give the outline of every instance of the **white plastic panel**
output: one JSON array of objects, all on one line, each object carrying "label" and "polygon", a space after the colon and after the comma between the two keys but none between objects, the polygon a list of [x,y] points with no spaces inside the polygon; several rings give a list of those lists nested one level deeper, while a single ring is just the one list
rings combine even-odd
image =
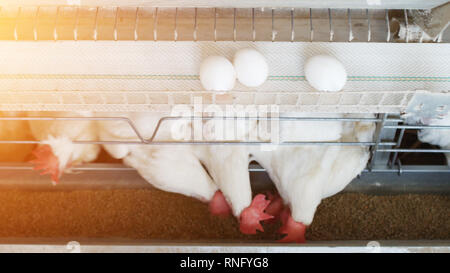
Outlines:
[{"label": "white plastic panel", "polygon": [[[0,67],[0,109],[5,110],[53,110],[142,111],[164,109],[177,104],[192,104],[195,97],[201,97],[203,104],[220,104],[266,105],[277,104],[286,111],[377,112],[397,112],[403,109],[416,90],[427,90],[433,92],[444,93],[450,91],[450,44],[401,44],[379,43],[307,43],[257,42],[118,42],[111,41],[83,42],[58,41],[54,42],[5,42],[0,42],[0,63],[7,64]],[[203,91],[197,73],[201,60],[210,55],[222,55],[231,59],[236,50],[245,47],[255,47],[267,57],[270,69],[270,75],[266,83],[257,88],[248,88],[237,83],[232,92],[222,93]],[[343,62],[347,69],[349,79],[343,91],[336,93],[317,92],[308,85],[303,73],[303,65],[308,57],[323,53],[334,55]]]}]

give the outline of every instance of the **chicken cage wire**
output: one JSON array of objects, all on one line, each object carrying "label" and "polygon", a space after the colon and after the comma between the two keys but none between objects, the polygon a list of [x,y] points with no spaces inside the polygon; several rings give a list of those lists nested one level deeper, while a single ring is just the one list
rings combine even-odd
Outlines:
[{"label": "chicken cage wire", "polygon": [[[197,97],[206,105],[277,105],[280,112],[337,113],[376,113],[374,118],[268,117],[264,119],[282,121],[331,121],[374,122],[376,126],[374,140],[370,142],[301,142],[293,141],[277,143],[281,145],[353,145],[370,147],[372,155],[365,172],[408,173],[440,174],[442,181],[448,180],[450,170],[443,155],[450,151],[437,146],[420,144],[416,139],[417,131],[425,129],[450,130],[450,125],[411,124],[401,115],[416,107],[410,106],[418,95],[446,94],[446,99],[432,102],[433,118],[442,118],[448,111],[449,69],[448,65],[450,32],[447,23],[441,23],[429,30],[419,20],[424,16],[432,18],[433,10],[401,9],[378,9],[279,7],[235,7],[75,6],[1,6],[0,17],[1,61],[12,65],[0,72],[0,109],[4,111],[84,111],[109,112],[170,111],[173,106],[181,104],[192,107]],[[233,91],[222,93],[202,91],[198,76],[192,73],[205,54],[218,53],[226,56],[241,47],[253,47],[273,57],[270,63],[275,63],[280,54],[295,65],[279,64],[263,86],[257,90],[238,85]],[[324,52],[339,55],[339,59],[361,58],[356,52],[363,52],[375,65],[359,64],[356,69],[365,72],[375,68],[381,76],[366,76],[350,71],[347,86],[343,91],[335,93],[313,92],[302,75],[295,71],[304,60],[298,57],[298,51],[306,53],[305,57]],[[160,141],[155,139],[162,124],[175,119],[211,119],[206,117],[180,117],[168,116],[160,119],[152,136],[146,139],[131,119],[119,115],[118,117],[1,117],[0,120],[97,121],[121,121],[127,123],[136,135],[135,140],[125,141],[114,140],[74,141],[75,144],[212,145],[264,145],[272,143],[261,141]],[[428,64],[416,70],[409,67],[407,76],[392,72],[410,64],[404,56],[416,56],[424,53],[423,62]],[[432,164],[418,165],[409,158],[419,154],[433,154]],[[15,50],[21,54],[20,60],[33,60],[28,67],[13,64],[18,57],[9,53]],[[29,140],[1,140],[0,143],[33,144],[41,141]],[[180,59],[193,64],[184,70],[177,65]],[[78,166],[78,170],[96,170],[95,166]],[[143,66],[151,61],[153,66],[142,72]],[[258,167],[251,164],[250,171],[263,171]],[[30,168],[31,166],[10,166],[1,168]],[[68,69],[61,61],[74,64]],[[119,73],[117,66],[128,73]]]}]

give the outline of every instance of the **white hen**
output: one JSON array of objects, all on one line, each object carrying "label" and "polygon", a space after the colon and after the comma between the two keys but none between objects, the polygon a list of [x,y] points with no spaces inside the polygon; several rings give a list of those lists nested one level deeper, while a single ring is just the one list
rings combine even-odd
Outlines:
[{"label": "white hen", "polygon": [[[263,195],[257,195],[252,201],[252,194],[248,167],[249,161],[249,150],[247,146],[243,145],[229,146],[231,145],[212,145],[206,146],[196,147],[196,152],[200,159],[207,169],[213,180],[220,190],[211,202],[210,208],[219,208],[228,204],[231,208],[234,216],[239,218],[240,224],[240,231],[246,234],[255,234],[257,230],[263,231],[260,221],[272,218],[263,212],[269,202]],[[205,123],[204,136],[206,140],[213,141],[248,141],[253,139],[251,133],[256,133],[256,121],[239,119],[237,120],[212,119]],[[222,211],[226,209],[225,208],[217,210]],[[227,201],[223,202],[223,198]]]},{"label": "white hen", "polygon": [[[94,144],[75,144],[71,141],[97,141],[97,136],[96,125],[94,121],[85,120],[75,121],[52,121],[34,120],[28,122],[34,138],[43,142],[43,145],[39,145],[33,152],[36,158],[32,161],[35,165],[35,169],[43,170],[42,174],[50,174],[53,182],[57,183],[60,177],[64,171],[69,170],[71,166],[79,163],[90,162],[96,159],[100,151],[100,145]],[[90,117],[93,115],[89,112],[28,112],[28,116],[33,117]]]},{"label": "white hen", "polygon": [[[283,200],[290,207],[290,211],[286,209],[282,216],[283,225],[279,232],[287,235],[282,242],[304,242],[305,227],[312,222],[315,211],[321,200],[340,191],[355,177],[364,169],[369,157],[369,152],[366,147],[354,146],[329,146],[307,145],[291,147],[284,146],[268,153],[255,148],[252,152],[253,159],[264,167],[275,184]],[[352,123],[348,122],[343,123],[339,122],[332,126],[325,126],[318,122],[313,126],[308,126],[310,131],[303,135],[301,128],[297,123],[297,135],[290,136],[302,141],[318,141],[314,139],[322,141],[331,141],[339,139],[344,142],[365,141],[370,141],[374,131],[373,124],[365,122]]]},{"label": "white hen", "polygon": [[343,128],[343,122],[328,120],[330,121],[307,120],[309,118],[342,118],[343,114],[315,113],[281,113],[280,116],[281,117],[306,118],[303,120],[289,121],[285,120],[280,122],[280,141],[302,141],[306,142],[311,141],[331,141],[339,139],[341,136]]},{"label": "white hen", "polygon": [[[165,115],[162,113],[150,113],[138,112],[124,113],[103,112],[95,114],[97,117],[118,118],[122,119],[114,119],[98,121],[98,131],[99,139],[106,141],[139,141],[139,138],[129,122],[131,122],[136,128],[143,138],[149,139],[152,135],[160,118]],[[129,154],[133,146],[126,144],[104,144],[103,147],[111,156],[117,159],[121,159]],[[161,130],[160,133],[168,132],[166,130]],[[162,139],[167,138],[167,136],[163,136]],[[166,123],[162,125],[165,127]]]},{"label": "white hen", "polygon": [[[112,144],[103,146],[115,158],[123,159],[124,163],[136,169],[144,179],[157,188],[167,191],[178,193],[197,198],[203,201],[207,201],[211,200],[217,188],[193,152],[192,146],[188,145],[138,145]],[[123,114],[111,113],[107,116],[124,116],[129,118],[135,125],[138,130],[142,135],[146,139],[151,137],[160,119],[165,116],[169,116],[169,113],[150,112],[148,113],[137,113]],[[108,122],[102,121],[99,126],[100,130],[99,135],[105,140],[138,140],[137,136],[128,123],[121,121]],[[154,141],[165,141],[174,140],[173,134],[185,135],[182,133],[190,126],[190,122],[171,121],[167,121],[162,123]]]},{"label": "white hen", "polygon": [[132,149],[131,153],[124,158],[124,163],[136,169],[144,179],[157,188],[165,191],[177,193],[196,198],[204,202],[211,200],[217,190],[217,186],[213,182],[206,172],[196,156],[193,152],[191,146],[178,146],[161,146],[157,147],[145,146],[136,147]]},{"label": "white hen", "polygon": [[[450,129],[424,129],[418,132],[418,136],[420,141],[429,143],[434,145],[438,145],[444,149],[450,149]],[[443,126],[450,126],[450,114],[447,113],[442,119],[433,119],[428,125]],[[450,167],[450,153],[444,153],[447,159],[447,163]]]}]

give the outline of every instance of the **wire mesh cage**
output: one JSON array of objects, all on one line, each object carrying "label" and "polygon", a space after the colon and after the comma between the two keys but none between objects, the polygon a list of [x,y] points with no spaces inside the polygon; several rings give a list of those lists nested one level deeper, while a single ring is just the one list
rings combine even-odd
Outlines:
[{"label": "wire mesh cage", "polygon": [[[407,9],[377,9],[277,7],[178,7],[118,6],[3,6],[0,11],[0,37],[3,49],[2,61],[12,64],[17,56],[7,56],[12,48],[18,49],[25,59],[34,59],[37,66],[25,70],[20,66],[7,69],[0,73],[0,109],[7,111],[81,111],[114,112],[167,111],[179,103],[192,106],[199,97],[205,104],[232,105],[278,105],[281,112],[308,112],[373,113],[379,116],[370,120],[378,125],[373,142],[286,142],[281,145],[354,145],[371,147],[372,157],[367,170],[374,172],[433,172],[450,173],[450,169],[444,162],[438,166],[423,167],[402,165],[400,153],[448,153],[450,150],[431,147],[420,149],[404,144],[404,136],[422,129],[448,130],[450,126],[417,125],[408,124],[400,116],[417,93],[446,93],[449,89],[448,64],[444,63],[448,52],[449,32],[445,25],[434,38],[413,23],[411,11]],[[407,62],[399,52],[412,56],[427,50],[428,66],[409,75],[349,75],[349,87],[338,93],[312,93],[303,75],[293,72],[298,67],[279,69],[280,73],[269,76],[268,83],[258,90],[238,86],[236,90],[225,93],[202,91],[196,74],[180,72],[165,74],[157,70],[163,66],[158,63],[146,73],[108,73],[80,72],[98,62],[97,71],[106,71],[114,64],[107,61],[125,55],[129,60],[122,63],[120,67],[126,71],[145,55],[154,59],[162,51],[173,58],[163,59],[161,63],[176,63],[168,71],[178,65],[175,60],[187,55],[187,60],[197,64],[204,54],[191,48],[201,48],[227,55],[231,49],[252,46],[269,53],[282,51],[284,59],[289,60],[300,50],[306,51],[311,42],[333,53],[361,51],[366,44],[372,44],[375,51],[365,51],[366,55],[377,54],[379,71],[398,71],[398,65],[388,69],[381,67],[382,62]],[[142,144],[147,145],[192,144],[255,145],[269,144],[264,142],[196,141],[181,142],[177,141],[161,143],[155,140],[160,125],[168,120],[181,118],[172,116],[161,118],[151,138],[144,138],[132,121],[123,117],[67,117],[63,118],[39,117],[1,118],[1,120],[120,120],[127,123],[136,134],[136,141],[75,141],[76,144]],[[54,65],[63,58],[77,67],[66,73],[56,73],[62,65]],[[40,141],[23,141],[7,140],[0,143],[40,143]],[[325,120],[341,120],[338,118],[309,118],[318,122]],[[349,118],[341,121],[364,121],[364,118]],[[383,57],[389,49],[396,52]],[[280,117],[279,123],[290,119]],[[110,56],[102,55],[102,51],[109,52]],[[52,51],[54,58],[44,52]],[[82,56],[90,56],[85,63]],[[289,120],[305,120],[305,118],[293,118]],[[66,57],[72,50],[73,58]]]},{"label": "wire mesh cage", "polygon": [[[420,141],[421,132],[430,131],[450,134],[450,124],[442,124],[450,108],[450,29],[448,16],[434,15],[432,9],[447,2],[440,0],[378,1],[354,0],[350,1],[268,0],[126,0],[4,0],[0,5],[0,64],[0,88],[0,121],[0,126],[21,122],[30,127],[34,123],[62,123],[68,127],[91,123],[97,126],[108,123],[121,124],[131,134],[126,138],[101,138],[70,140],[75,146],[92,145],[136,147],[140,148],[187,145],[198,148],[210,145],[260,147],[268,150],[283,147],[320,147],[339,146],[340,151],[350,147],[362,147],[365,153],[364,170],[343,191],[374,194],[411,193],[450,194],[450,147],[442,147]],[[278,124],[274,130],[287,124],[301,126],[309,123],[326,128],[330,123],[371,124],[374,133],[368,141],[353,140],[305,141],[290,139],[250,139],[230,140],[197,138],[192,128],[189,137],[178,140],[160,139],[166,126],[178,121],[192,125],[220,121],[238,121]],[[0,189],[44,190],[141,189],[152,186],[133,168],[125,165],[119,160],[110,157],[87,163],[72,165],[57,188],[45,177],[38,176],[31,163],[0,162]],[[104,241],[83,244],[82,251],[209,251],[266,252],[323,251],[350,251],[345,245],[353,246],[352,251],[372,251],[371,246],[381,247],[377,240],[355,249],[356,242],[312,242],[306,250],[300,245],[283,246],[263,241],[246,245],[244,241],[220,243],[164,241],[120,241],[104,237]],[[269,63],[270,73],[265,83],[257,88],[249,88],[237,82],[232,91],[218,92],[204,90],[199,79],[199,64],[208,55],[220,55],[230,59],[236,51],[248,47],[260,51]],[[345,64],[348,75],[344,89],[338,92],[318,92],[307,83],[303,67],[307,59],[318,54],[331,54]],[[254,162],[249,162],[252,192],[265,192],[274,186],[263,167]],[[413,247],[388,247],[399,242],[381,242],[386,251],[448,251],[448,242],[412,242]],[[18,138],[0,138],[0,147],[48,144],[45,140],[22,137]],[[158,114],[153,131],[145,130],[133,113]],[[13,238],[6,248],[42,250],[41,240],[15,245],[18,241]],[[63,246],[45,245],[45,251],[65,251],[77,241]],[[213,105],[224,114],[212,116],[204,110]],[[190,114],[184,115],[172,110],[180,106]],[[6,247],[3,239],[0,248]]]},{"label": "wire mesh cage", "polygon": [[[2,30],[0,38],[10,40],[89,40],[182,41],[292,41],[369,42],[415,42],[427,41],[436,42],[448,41],[449,35],[444,26],[436,37],[427,37],[423,29],[409,23],[412,19],[407,9],[400,10],[378,9],[341,9],[285,8],[240,8],[200,7],[138,7],[102,6],[98,7],[86,6],[7,6],[1,8],[0,17]],[[400,25],[398,17],[406,34],[402,39],[398,39]]]}]

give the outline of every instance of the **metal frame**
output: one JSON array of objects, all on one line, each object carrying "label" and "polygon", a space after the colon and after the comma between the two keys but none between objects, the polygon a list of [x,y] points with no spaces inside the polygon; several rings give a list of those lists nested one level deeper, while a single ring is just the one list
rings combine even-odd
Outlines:
[{"label": "metal frame", "polygon": [[310,242],[303,244],[288,244],[260,242],[248,243],[226,243],[218,241],[197,242],[175,241],[124,240],[99,239],[89,240],[85,239],[70,238],[66,239],[29,239],[13,240],[3,239],[0,243],[0,253],[6,252],[11,253],[25,252],[38,253],[46,252],[53,253],[137,253],[247,253],[353,253],[450,253],[450,241],[446,240],[438,241],[335,241]]},{"label": "metal frame", "polygon": [[[89,163],[73,166],[70,173],[64,174],[64,181],[56,187],[48,182],[48,178],[43,176],[36,176],[32,163],[0,163],[0,170],[1,175],[0,182],[0,188],[54,190],[106,189],[119,188],[152,188],[151,184],[140,177],[135,169],[119,163]],[[371,194],[424,193],[431,193],[446,194],[450,193],[450,172],[447,166],[431,166],[407,165],[400,168],[392,168],[386,165],[377,165],[372,171],[366,169],[345,188],[343,192],[355,192]],[[250,163],[249,168],[252,179],[252,186],[255,190],[264,191],[272,188],[273,184],[263,168],[255,163]],[[22,176],[20,182],[12,181],[8,178],[18,175]]]},{"label": "metal frame", "polygon": [[[171,116],[161,117],[158,121],[151,137],[147,139],[142,134],[132,120],[126,117],[0,117],[0,121],[14,121],[12,120],[30,121],[121,121],[129,125],[130,129],[135,133],[135,140],[112,140],[106,141],[102,140],[92,141],[73,141],[74,144],[138,145],[274,145],[291,146],[300,145],[353,146],[370,147],[372,156],[366,171],[371,172],[398,172],[398,174],[410,172],[429,172],[450,173],[450,167],[446,166],[439,168],[424,166],[421,168],[409,168],[402,165],[398,157],[398,153],[408,152],[411,153],[450,153],[450,149],[422,149],[400,148],[403,138],[405,130],[435,129],[450,130],[450,125],[446,126],[420,125],[412,125],[404,124],[403,119],[396,117],[389,117],[388,114],[382,114],[378,118],[343,118],[323,117],[319,118],[313,117],[205,117],[198,116],[186,117],[173,117]],[[162,141],[156,140],[162,124],[174,120],[184,120],[188,121],[200,120],[204,121],[211,120],[257,120],[285,122],[306,121],[312,121],[321,122],[330,121],[353,122],[371,122],[376,123],[376,129],[373,142],[351,142],[329,141],[324,142],[304,141],[282,141],[278,142],[264,141],[250,141],[246,140],[238,141],[212,141],[196,140],[182,141],[168,140]],[[397,140],[382,140],[382,132],[387,129],[393,129],[401,131]],[[39,144],[44,142],[37,140],[0,140],[0,144]],[[391,152],[394,158],[387,164],[383,164],[384,162],[377,161],[377,154],[386,152],[389,159]],[[261,169],[255,168],[250,168],[250,171],[262,171]]]},{"label": "metal frame", "polygon": [[[271,120],[276,119],[280,122],[287,121],[364,121],[377,123],[377,127],[374,142],[300,142],[294,141],[275,143],[279,145],[325,145],[358,146],[370,147],[372,156],[368,166],[369,171],[374,172],[382,170],[384,165],[388,165],[388,170],[394,170],[400,173],[419,171],[402,165],[398,157],[400,152],[427,153],[439,153],[450,152],[450,149],[408,149],[400,148],[405,130],[410,129],[418,130],[423,129],[449,129],[450,126],[438,126],[406,125],[401,118],[389,118],[387,114],[380,114],[379,118],[369,119],[343,118],[298,118],[282,117],[236,118],[240,119],[248,119]],[[254,141],[156,141],[158,132],[163,122],[182,119],[187,120],[200,119],[204,120],[213,119],[237,119],[233,117],[215,117],[211,118],[201,117],[164,117],[159,120],[151,138],[145,139],[131,120],[124,117],[66,117],[62,118],[50,117],[2,117],[0,120],[17,120],[78,121],[82,120],[91,121],[122,121],[127,123],[136,135],[136,140],[94,141],[74,141],[75,144],[94,144],[151,145],[185,145],[189,144],[198,145],[273,145],[273,142]],[[275,7],[270,8],[271,32],[271,42],[280,41],[275,33],[277,28],[290,30],[290,36],[286,41],[294,42],[297,35],[295,27],[295,16],[300,7],[279,8]],[[134,14],[133,40],[138,41],[142,39],[139,35],[139,22],[142,18],[139,14],[144,9],[152,9],[153,19],[153,40],[157,42],[159,38],[158,31],[159,6],[152,7],[136,6]],[[73,40],[78,41],[78,29],[80,18],[80,6],[56,6],[53,30],[53,40],[58,42],[58,24],[61,20],[60,7],[76,9],[75,23],[73,29]],[[327,8],[329,27],[329,41],[335,41],[337,27],[333,24],[337,19],[332,17],[333,8]],[[347,42],[352,42],[354,38],[352,19],[352,12],[357,10],[348,8],[346,10],[347,22]],[[174,6],[174,18],[173,41],[179,41],[179,14],[182,7]],[[117,5],[114,9],[113,40],[117,41],[121,40],[118,34],[119,13],[123,7]],[[313,16],[313,8],[302,8],[309,16],[309,34],[309,40],[313,43],[315,36],[315,30]],[[232,7],[232,41],[238,41],[237,28],[237,17],[240,7]],[[385,41],[389,43],[393,41],[390,25],[389,9],[385,9],[384,23],[386,36]],[[369,8],[359,10],[365,12],[367,27],[367,42],[372,41],[372,23]],[[251,7],[251,40],[256,42],[257,38],[255,7]],[[92,37],[93,41],[98,41],[99,14],[102,7],[98,6],[95,11],[94,27]],[[38,22],[40,11],[40,6],[36,6],[33,23],[33,40],[38,41]],[[194,7],[193,30],[193,40],[198,41],[198,10],[206,7]],[[220,7],[214,7],[213,34],[213,40],[217,41],[218,37],[217,16]],[[1,140],[1,144],[38,144],[42,141],[32,140],[22,141],[8,140]],[[19,6],[15,21],[14,32],[14,39],[19,42],[19,36],[17,31],[19,19],[22,14],[22,7]],[[289,13],[288,20],[277,20],[277,12],[283,10]],[[401,10],[407,29],[409,26],[407,9]],[[382,139],[386,130],[391,130],[391,136],[388,140]],[[393,134],[400,129],[399,137],[395,141]],[[450,172],[449,168],[442,167],[439,172]],[[392,160],[388,160],[392,153]],[[405,42],[410,42],[407,37]],[[421,38],[418,42],[422,42]]]},{"label": "metal frame", "polygon": [[420,253],[428,252],[437,253],[446,253],[450,252],[450,240],[426,240],[416,241],[393,240],[365,241],[361,240],[355,241],[326,241],[308,242],[304,244],[287,244],[267,242],[262,243],[257,241],[246,243],[237,242],[205,241],[190,242],[186,241],[167,241],[120,239],[96,239],[74,238],[41,239],[33,238],[25,238],[21,239],[1,239],[0,244],[0,253],[32,252],[71,253],[99,253],[110,252],[127,253],[131,252],[150,253],[225,253],[304,253],[312,252],[333,253]]},{"label": "metal frame", "polygon": [[[18,120],[25,121],[122,121],[127,123],[135,134],[137,141],[125,141],[121,140],[107,141],[73,141],[74,144],[122,144],[160,145],[164,144],[171,145],[184,145],[188,144],[199,145],[263,145],[267,144],[271,145],[275,144],[280,145],[328,145],[351,146],[368,146],[375,145],[375,142],[338,142],[334,141],[326,142],[308,142],[288,141],[276,143],[268,141],[195,141],[155,141],[159,130],[163,122],[167,122],[173,120],[184,120],[188,121],[199,120],[205,121],[210,120],[261,120],[270,121],[275,120],[280,122],[289,121],[293,122],[298,121],[339,121],[356,122],[360,121],[367,122],[379,122],[383,120],[376,118],[325,118],[303,117],[213,117],[205,117],[193,116],[189,117],[173,116],[167,116],[159,119],[151,138],[145,139],[142,134],[132,120],[126,117],[0,117],[0,120],[7,121]],[[39,144],[43,141],[32,140],[28,141],[6,140],[0,140],[0,144]],[[378,145],[387,145],[391,146],[396,144],[393,142],[383,142]],[[431,127],[425,126],[427,128],[438,129],[442,127],[446,128],[449,126],[435,126]],[[392,122],[399,121],[399,119],[391,119]]]},{"label": "metal frame", "polygon": [[[426,191],[436,193],[450,192],[449,185],[450,168],[446,166],[403,166],[397,155],[402,152],[421,153],[437,153],[450,152],[450,149],[400,149],[406,129],[450,129],[450,126],[403,125],[403,119],[383,114],[374,119],[340,118],[300,118],[296,117],[256,118],[267,120],[277,119],[281,122],[286,121],[362,121],[378,123],[374,141],[370,142],[282,142],[277,145],[333,145],[370,147],[372,156],[367,169],[347,187],[345,191],[378,192],[382,188],[391,192],[421,192]],[[3,239],[0,245],[0,252],[69,252],[79,247],[80,252],[238,252],[393,252],[450,252],[450,241],[416,242],[341,242],[329,242],[309,243],[304,245],[256,244],[193,243],[179,242],[126,242],[119,245],[117,240],[98,242],[88,242],[76,245],[77,242],[68,242],[21,241],[16,239],[9,242]],[[81,121],[122,121],[128,124],[136,136],[137,141],[73,141],[76,144],[167,145],[212,145],[260,145],[273,144],[269,142],[193,141],[155,141],[156,137],[163,122],[182,119],[224,119],[223,117],[206,118],[200,117],[164,117],[159,120],[152,136],[148,139],[144,138],[131,119],[123,117],[1,117],[0,120]],[[71,171],[94,175],[98,172],[132,172],[137,177],[135,169],[118,164],[87,164],[73,167]],[[144,40],[139,35],[139,23],[142,19],[139,15],[142,9],[153,9],[153,40],[158,42],[158,6],[136,6],[133,33],[134,41]],[[0,172],[31,172],[33,168],[31,164],[0,164]],[[291,35],[287,41],[294,42],[299,33],[295,32],[295,12],[298,7],[283,7],[291,11],[288,22]],[[329,32],[329,41],[334,43],[337,30],[332,14],[333,9],[328,6],[328,10]],[[393,42],[390,25],[389,10],[385,9],[385,42]],[[58,6],[54,20],[53,41],[59,41],[58,24],[61,20],[60,7]],[[79,41],[78,31],[80,16],[80,7],[63,7],[76,9],[76,17],[73,32],[73,41]],[[275,26],[279,26],[275,14],[279,8],[271,8],[272,41],[282,41],[276,39]],[[352,9],[347,9],[348,43],[353,41]],[[367,25],[367,42],[373,41],[373,32],[369,9],[365,9]],[[204,7],[194,7],[193,40],[198,41],[198,10]],[[101,7],[96,7],[92,40],[97,42],[99,25],[98,18]],[[251,6],[251,40],[256,42],[255,6]],[[115,11],[113,35],[115,41],[121,40],[118,34],[118,16],[121,6],[116,6]],[[309,14],[309,41],[314,42],[313,8],[308,8]],[[174,6],[175,14],[173,34],[173,41],[178,41],[178,16],[180,7]],[[33,40],[38,42],[38,20],[40,7],[37,7],[33,29]],[[23,10],[19,6],[16,18],[13,36],[19,42],[18,23]],[[217,19],[218,8],[214,8],[213,42],[218,40]],[[239,8],[233,7],[233,41],[237,41],[236,16]],[[399,131],[397,139],[384,139],[382,133],[386,130]],[[38,144],[42,141],[0,141],[0,144]],[[249,169],[253,174],[263,173],[264,169],[257,165],[252,164]],[[379,158],[381,153],[388,156],[392,154],[392,161],[388,164]],[[406,8],[403,10],[407,29],[409,25]],[[56,190],[66,186],[70,187],[70,184],[63,183]],[[398,175],[394,183],[390,183],[394,175]],[[45,178],[45,185],[52,187]],[[110,179],[109,182],[116,182],[117,179]],[[433,42],[442,42],[441,38]],[[234,117],[225,119],[243,119]],[[412,42],[406,37],[406,42]],[[98,181],[97,185],[105,181]]]},{"label": "metal frame", "polygon": [[[296,9],[301,10],[294,7],[286,8],[271,8],[272,32],[271,41],[282,41],[276,39],[275,25],[279,26],[279,29],[286,28],[291,30],[291,35],[286,41],[294,42],[296,35],[294,26]],[[135,13],[133,33],[133,41],[144,40],[138,34],[138,27],[140,18],[139,11],[146,9],[153,10],[153,40],[158,42],[158,16],[159,8],[142,6],[131,7],[127,6],[128,9],[135,8]],[[354,9],[346,8],[347,20],[348,42],[354,41],[354,35],[352,27],[352,10],[360,10],[365,12],[367,24],[367,37],[366,42],[372,42],[372,28],[369,9]],[[58,38],[57,28],[60,15],[60,7],[76,9],[76,15],[75,24],[73,30],[73,40],[78,41],[79,10],[83,6],[56,6],[56,12],[54,21],[53,40],[57,42]],[[329,33],[330,41],[335,41],[336,32],[337,28],[333,26],[332,12],[339,9],[328,8]],[[174,15],[173,41],[178,41],[178,17],[179,12],[184,7],[173,7]],[[194,7],[194,14],[193,23],[194,28],[192,37],[194,41],[198,41],[198,10],[206,7]],[[232,32],[232,41],[238,41],[236,23],[238,10],[246,8],[238,8],[234,7],[232,11],[233,28]],[[385,22],[386,42],[391,42],[391,36],[389,12],[391,10],[385,9]],[[114,10],[114,19],[113,40],[116,41],[120,40],[117,33],[118,16],[121,6],[116,6]],[[33,34],[33,40],[38,41],[37,29],[38,23],[39,13],[41,6],[35,6],[36,10],[34,17]],[[289,22],[283,25],[283,20],[278,21],[274,14],[279,10],[289,11]],[[96,7],[95,22],[92,37],[94,41],[98,41],[98,22],[99,10],[103,7]],[[310,33],[310,41],[314,41],[313,12],[313,8],[303,9],[309,11]],[[252,41],[256,41],[255,8],[251,8]],[[217,41],[217,12],[221,7],[214,7],[214,30],[213,41]],[[19,5],[14,32],[14,40],[19,40],[17,29],[18,19],[22,13],[22,7]],[[408,16],[407,9],[401,9],[404,15],[404,19],[406,23],[406,28],[408,28]],[[438,39],[433,42],[442,42],[442,39]],[[407,36],[405,42],[409,42]],[[418,42],[422,42],[421,38]]]},{"label": "metal frame", "polygon": [[[404,8],[413,9],[430,9],[446,3],[446,0],[406,0],[384,1],[374,2],[363,0],[317,0],[313,1],[307,0],[285,0],[281,1],[263,0],[90,0],[88,4],[96,6],[116,6],[123,7],[140,5],[146,7],[153,7],[157,6],[164,7],[211,7],[218,6],[230,8],[238,7],[240,8],[263,7],[271,6],[279,8],[293,7],[298,8],[350,8],[365,8],[376,9],[391,8],[400,9]],[[41,4],[44,5],[80,5],[76,1],[56,0],[2,0],[4,4],[10,6],[32,6]]]}]

